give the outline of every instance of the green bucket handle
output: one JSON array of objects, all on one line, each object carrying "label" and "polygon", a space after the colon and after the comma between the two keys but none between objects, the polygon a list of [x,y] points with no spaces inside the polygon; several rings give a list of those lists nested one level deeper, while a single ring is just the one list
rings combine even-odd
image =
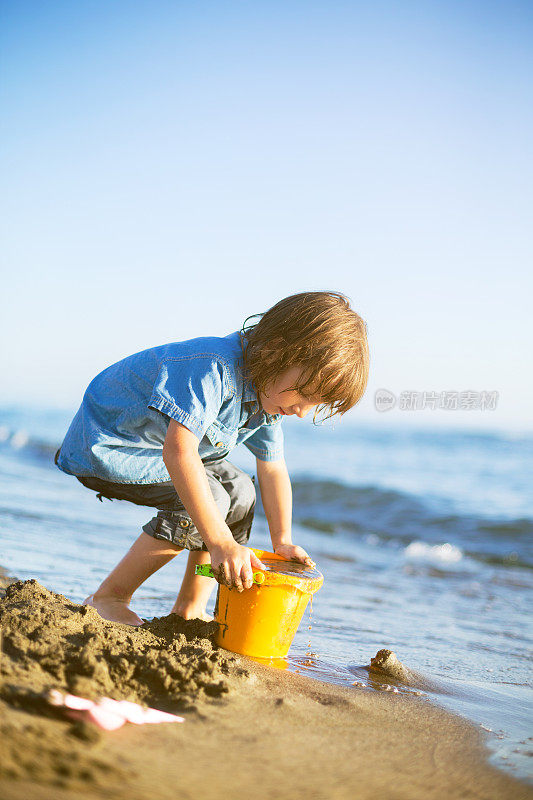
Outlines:
[{"label": "green bucket handle", "polygon": [[[213,570],[212,566],[209,564],[200,564],[195,567],[195,574],[201,576],[214,578],[216,577]],[[254,572],[253,575],[253,583],[259,585],[263,584],[265,580],[265,576],[263,572]]]}]

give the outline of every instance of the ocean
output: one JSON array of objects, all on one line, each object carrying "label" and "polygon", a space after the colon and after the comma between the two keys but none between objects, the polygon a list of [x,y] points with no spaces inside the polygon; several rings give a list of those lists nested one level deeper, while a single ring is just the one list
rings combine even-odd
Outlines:
[{"label": "ocean", "polygon": [[[284,420],[287,460],[294,491],[294,540],[309,552],[326,578],[295,638],[285,666],[313,678],[346,685],[354,691],[392,691],[417,694],[473,721],[485,731],[492,763],[520,777],[531,777],[533,726],[531,592],[533,581],[533,434],[395,429],[353,421],[317,426],[301,420]],[[79,602],[97,586],[139,534],[141,525],[153,516],[151,510],[118,501],[97,502],[96,495],[54,467],[53,458],[75,410],[0,407],[0,565],[20,579],[34,578],[50,589]],[[178,589],[186,560],[183,554],[149,579],[137,592],[131,606],[144,618],[168,614]],[[391,648],[406,667],[422,676],[419,689],[388,678],[382,680],[365,668],[378,650]],[[250,545],[270,550],[267,525],[259,504]],[[244,447],[231,453],[234,464],[253,472],[254,460]],[[215,592],[207,609],[213,611]]]}]

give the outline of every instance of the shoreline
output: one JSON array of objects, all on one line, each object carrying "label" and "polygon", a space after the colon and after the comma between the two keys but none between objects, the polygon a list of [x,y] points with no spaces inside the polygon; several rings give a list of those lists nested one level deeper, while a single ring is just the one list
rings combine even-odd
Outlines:
[{"label": "shoreline", "polygon": [[[291,672],[280,671],[211,646],[209,623],[188,624],[176,617],[155,619],[137,630],[103,621],[93,609],[77,605],[32,581],[13,583],[0,605],[3,646],[0,676],[0,726],[3,741],[0,762],[0,795],[5,798],[85,800],[101,797],[153,800],[155,786],[158,800],[200,797],[211,800],[231,792],[259,798],[374,798],[377,791],[394,798],[533,798],[533,788],[487,763],[489,752],[478,727],[422,698],[337,686]],[[105,732],[49,714],[41,694],[53,686],[94,698],[102,694],[130,699],[184,715],[185,723],[176,725],[138,726],[128,724],[116,732]]]}]

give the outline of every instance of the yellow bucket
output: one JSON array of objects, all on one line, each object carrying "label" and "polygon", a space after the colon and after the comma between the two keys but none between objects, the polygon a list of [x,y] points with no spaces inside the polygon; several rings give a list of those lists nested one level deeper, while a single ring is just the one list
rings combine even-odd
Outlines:
[{"label": "yellow bucket", "polygon": [[215,639],[218,645],[233,652],[259,658],[282,658],[286,656],[310,598],[323,584],[323,575],[317,570],[295,562],[287,561],[274,553],[253,549],[265,566],[263,583],[241,592],[219,584],[215,610],[215,619],[219,626]]}]

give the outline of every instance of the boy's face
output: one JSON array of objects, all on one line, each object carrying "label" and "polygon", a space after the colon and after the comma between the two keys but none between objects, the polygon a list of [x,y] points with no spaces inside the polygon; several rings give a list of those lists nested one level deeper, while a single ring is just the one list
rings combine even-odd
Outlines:
[{"label": "boy's face", "polygon": [[302,371],[300,367],[292,367],[265,388],[264,393],[260,393],[259,398],[263,410],[269,414],[296,415],[301,418],[305,417],[307,413],[321,403],[321,398],[316,395],[308,396],[303,395],[293,388],[299,381]]}]

